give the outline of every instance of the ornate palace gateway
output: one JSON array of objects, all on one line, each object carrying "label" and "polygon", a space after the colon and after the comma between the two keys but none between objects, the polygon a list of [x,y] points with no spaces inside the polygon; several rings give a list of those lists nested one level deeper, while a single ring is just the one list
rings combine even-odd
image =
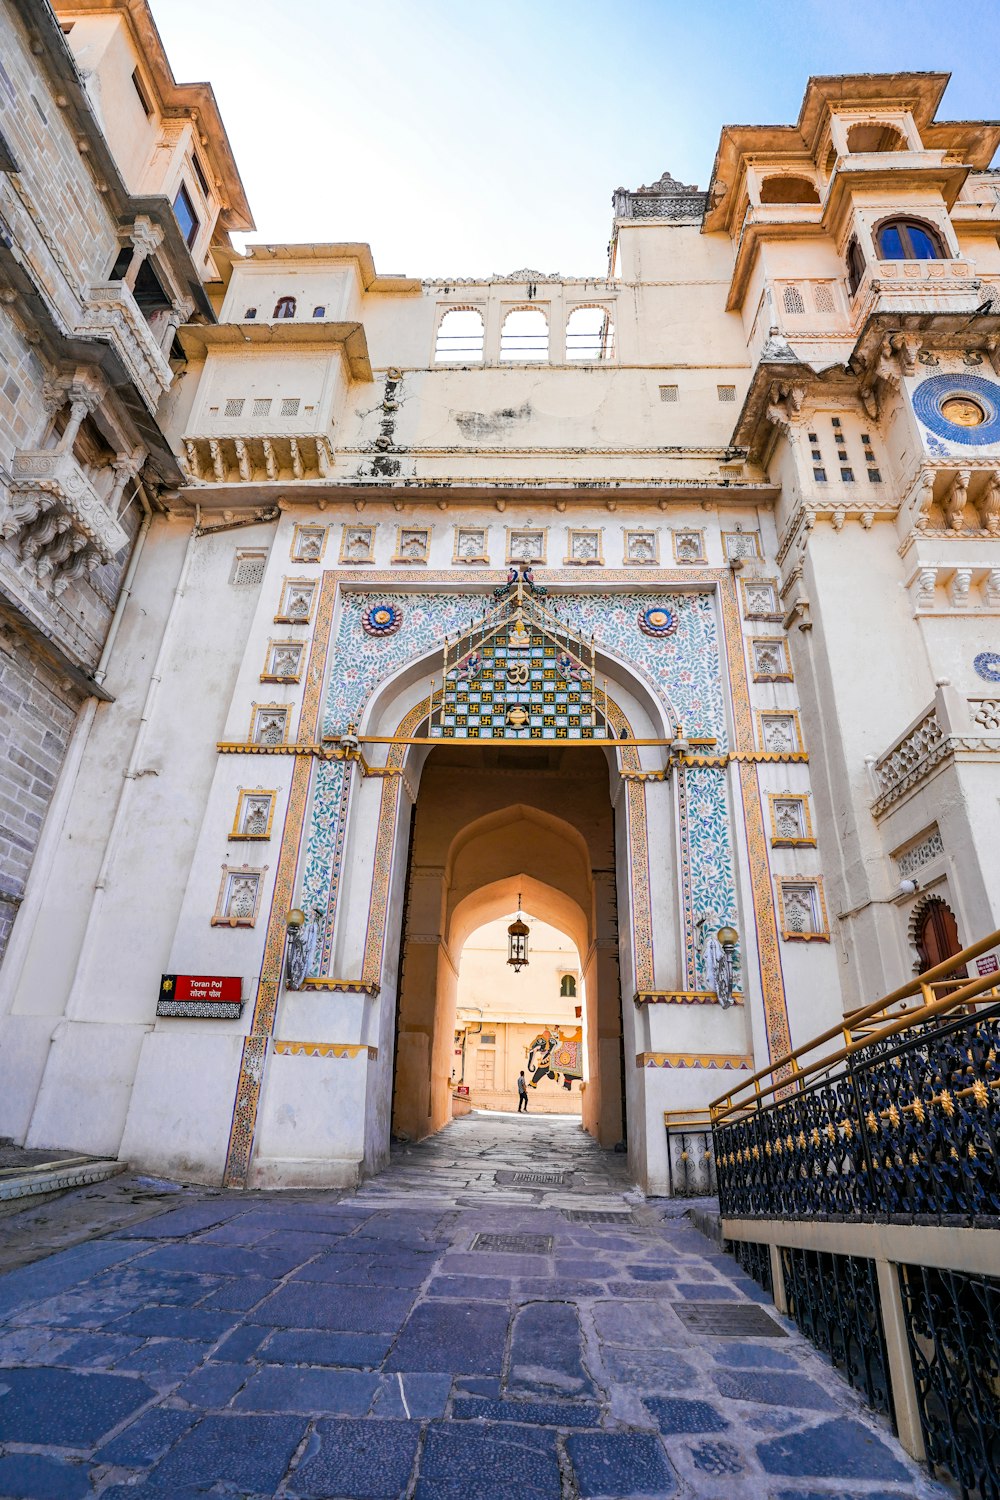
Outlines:
[{"label": "ornate palace gateway", "polygon": [[[627,1142],[632,1173],[652,1193],[671,1189],[665,1110],[696,1119],[714,1097],[997,922],[996,762],[1000,741],[1000,222],[991,160],[1000,129],[934,119],[946,78],[928,74],[810,80],[797,126],[725,128],[706,193],[670,178],[615,196],[608,269],[579,279],[523,270],[482,280],[379,275],[365,244],[257,245],[235,255],[227,232],[251,223],[210,91],[177,92],[142,0],[80,0],[31,43],[17,2],[5,7],[5,66],[41,96],[80,172],[100,273],[62,253],[59,311],[42,327],[26,266],[48,264],[23,197],[0,204],[31,253],[0,256],[3,331],[23,387],[18,421],[1,429],[3,606],[27,684],[9,758],[22,778],[13,928],[0,975],[0,1133],[125,1159],[150,1171],[228,1185],[348,1185],[385,1164],[391,1131],[419,1138],[451,1119],[469,1029],[457,1026],[459,971],[469,935],[519,912],[563,935],[580,959],[572,984],[526,1034],[560,1041],[528,1052],[537,1089],[569,1094],[602,1145]],[[138,98],[166,178],[127,175]],[[505,1057],[496,1089],[512,1090],[525,1048]],[[104,130],[72,64],[84,51]],[[3,160],[30,157],[30,141],[10,139]],[[523,981],[500,961],[498,986]]]}]

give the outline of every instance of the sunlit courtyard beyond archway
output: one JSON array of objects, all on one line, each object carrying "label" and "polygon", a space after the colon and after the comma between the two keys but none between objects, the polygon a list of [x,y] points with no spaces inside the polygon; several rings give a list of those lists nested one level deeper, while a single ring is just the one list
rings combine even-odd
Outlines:
[{"label": "sunlit courtyard beyond archway", "polygon": [[[522,912],[528,929],[528,963],[517,972],[508,962],[508,926],[518,914],[514,912],[476,928],[465,941],[459,963],[453,1068],[454,1112],[459,1114],[466,1099],[469,1107],[580,1115],[586,1078],[585,1011],[580,958],[575,943],[559,929]],[[521,1100],[517,1078],[523,1073],[526,1093]]]}]

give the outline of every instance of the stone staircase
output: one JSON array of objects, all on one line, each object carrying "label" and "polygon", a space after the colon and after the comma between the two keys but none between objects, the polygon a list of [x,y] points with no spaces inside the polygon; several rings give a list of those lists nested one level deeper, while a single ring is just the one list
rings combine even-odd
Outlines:
[{"label": "stone staircase", "polygon": [[127,1169],[127,1163],[52,1150],[30,1150],[17,1146],[10,1137],[0,1137],[0,1217],[15,1213],[79,1187],[103,1181]]}]

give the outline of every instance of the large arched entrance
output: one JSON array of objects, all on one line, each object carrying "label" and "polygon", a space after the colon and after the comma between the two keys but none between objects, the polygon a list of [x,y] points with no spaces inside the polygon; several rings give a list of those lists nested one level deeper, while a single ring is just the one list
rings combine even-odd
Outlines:
[{"label": "large arched entrance", "polygon": [[615,868],[615,832],[606,752],[593,746],[551,744],[542,746],[442,746],[431,751],[423,768],[413,821],[400,966],[393,1100],[394,1131],[416,1139],[442,1127],[451,1117],[459,960],[469,934],[521,905],[527,913],[567,934],[579,954],[587,1081],[582,1104],[583,1125],[607,1147],[623,1139],[622,1044]]}]

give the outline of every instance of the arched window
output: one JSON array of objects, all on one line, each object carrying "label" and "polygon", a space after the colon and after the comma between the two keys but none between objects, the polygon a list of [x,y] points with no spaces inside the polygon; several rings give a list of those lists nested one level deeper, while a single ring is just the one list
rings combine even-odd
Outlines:
[{"label": "arched window", "polygon": [[613,357],[615,332],[609,309],[600,307],[574,307],[568,318],[566,328],[566,355],[568,361],[597,361],[608,360]]},{"label": "arched window", "polygon": [[906,219],[893,219],[880,225],[875,236],[880,258],[886,260],[930,260],[947,258],[939,236],[931,227],[919,221]]},{"label": "arched window", "polygon": [[764,179],[760,191],[760,200],[762,204],[818,204],[820,200],[815,184],[806,178],[791,176],[776,175]]},{"label": "arched window", "polygon": [[863,278],[865,270],[865,259],[859,241],[853,236],[848,245],[847,254],[848,287],[852,297],[857,291]]},{"label": "arched window", "polygon": [[925,972],[961,951],[961,946],[954,914],[946,902],[937,896],[927,901],[917,917],[914,929],[914,941],[920,960],[920,972]]},{"label": "arched window", "polygon": [[284,296],[279,298],[276,304],[273,315],[273,319],[290,319],[295,317],[297,304],[295,297],[289,296]]},{"label": "arched window", "polygon": [[257,314],[257,307],[248,307],[244,313],[245,320],[252,320],[256,318]]},{"label": "arched window", "polygon": [[507,313],[501,331],[500,357],[503,362],[537,362],[547,360],[549,345],[548,321],[544,312],[537,308],[516,308]]},{"label": "arched window", "polygon": [[907,141],[900,130],[894,126],[881,122],[859,122],[850,127],[847,134],[848,149],[850,153],[871,153],[899,151],[908,149]]},{"label": "arched window", "polygon": [[484,349],[484,320],[481,312],[473,308],[450,308],[444,314],[438,326],[434,355],[435,363],[449,363],[466,364],[482,362]]},{"label": "arched window", "polygon": [[326,313],[325,305],[318,305],[314,307],[312,316],[315,318],[321,318],[325,317]]},{"label": "arched window", "polygon": [[801,292],[797,286],[789,286],[784,289],[783,298],[784,312],[792,314],[803,314],[805,310],[805,303]]},{"label": "arched window", "polygon": [[577,984],[574,976],[567,974],[562,977],[560,984],[560,997],[565,998],[576,998],[577,992]]}]

